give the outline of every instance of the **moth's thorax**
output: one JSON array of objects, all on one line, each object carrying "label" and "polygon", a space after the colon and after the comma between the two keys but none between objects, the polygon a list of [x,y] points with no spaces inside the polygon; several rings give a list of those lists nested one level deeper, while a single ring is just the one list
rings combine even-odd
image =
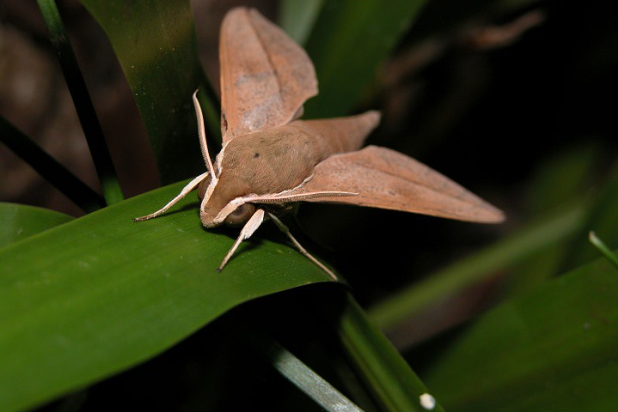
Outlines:
[{"label": "moth's thorax", "polygon": [[236,137],[228,143],[220,154],[217,162],[219,175],[210,197],[201,210],[202,222],[206,228],[221,225],[215,219],[232,200],[251,195],[277,194],[294,188],[307,180],[312,174],[317,164],[338,150],[333,144],[320,135],[296,126],[294,122],[288,125]]}]

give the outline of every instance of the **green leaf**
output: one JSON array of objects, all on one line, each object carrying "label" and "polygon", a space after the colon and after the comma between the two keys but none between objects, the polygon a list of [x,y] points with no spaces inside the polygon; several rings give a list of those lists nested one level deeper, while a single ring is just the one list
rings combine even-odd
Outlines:
[{"label": "green leaf", "polygon": [[24,239],[33,235],[44,231],[53,227],[67,222],[74,219],[73,217],[57,212],[43,208],[0,202],[0,248]]},{"label": "green leaf", "polygon": [[204,167],[200,154],[191,95],[198,87],[202,78],[197,59],[193,17],[189,0],[158,1],[154,0],[140,0],[128,2],[117,0],[110,1],[82,0],[84,5],[105,31],[124,71],[145,124],[163,182],[168,183],[201,173]]},{"label": "green leaf", "polygon": [[[429,409],[436,411],[443,411],[442,407],[436,403],[433,395],[428,392],[427,388],[379,329],[372,323],[358,304],[351,296],[347,294],[347,298],[338,327],[338,333],[343,346],[363,380],[374,397],[386,411],[423,411]],[[427,406],[426,402],[430,402],[431,408]]]},{"label": "green leaf", "polygon": [[111,206],[0,250],[0,411],[12,411],[31,407],[130,367],[165,350],[234,306],[251,299],[311,283],[329,281],[330,277],[290,247],[264,240],[245,242],[221,274],[216,269],[238,233],[233,230],[233,237],[203,229],[198,216],[198,201],[191,195],[166,214],[150,221],[134,223],[131,218],[152,212],[178,193],[185,182],[181,182]]},{"label": "green leaf", "polygon": [[618,409],[618,399],[615,395],[615,383],[618,378],[618,353],[615,348],[618,341],[618,308],[615,303],[618,292],[618,271],[605,259],[601,259],[548,282],[533,292],[503,304],[482,316],[465,330],[456,340],[450,339],[447,349],[423,376],[426,384],[433,389],[447,410],[504,412],[511,411],[609,411]]},{"label": "green leaf", "polygon": [[386,3],[376,0],[365,1],[338,0],[325,2],[318,17],[305,48],[315,64],[321,94],[307,102],[305,109],[306,116],[311,118],[330,117],[349,114],[365,89],[374,79],[380,64],[394,48],[400,37],[408,31],[424,0],[396,0]]}]

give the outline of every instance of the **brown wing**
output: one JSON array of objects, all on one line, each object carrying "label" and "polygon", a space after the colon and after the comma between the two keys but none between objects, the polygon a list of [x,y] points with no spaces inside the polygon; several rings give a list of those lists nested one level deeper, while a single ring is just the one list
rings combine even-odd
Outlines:
[{"label": "brown wing", "polygon": [[357,196],[319,197],[306,200],[313,202],[341,203],[403,211],[468,221],[490,223],[496,223],[504,220],[504,214],[499,210],[444,176],[410,157],[389,149],[370,146],[359,151],[333,156],[318,164],[312,179],[300,189],[294,190],[291,194],[298,194],[325,191],[341,191],[358,193]]},{"label": "brown wing", "polygon": [[[315,144],[328,147],[329,154],[356,151],[361,147],[368,136],[379,124],[381,115],[378,111],[368,111],[362,114],[351,116],[326,119],[308,120],[301,120],[295,121],[286,126],[290,129],[296,129],[300,133],[306,136],[315,136]],[[300,148],[297,150],[304,150]]]},{"label": "brown wing", "polygon": [[317,94],[317,82],[313,64],[303,49],[291,40],[283,31],[267,20],[255,10],[240,7],[228,12],[222,24],[220,38],[220,47],[222,118],[223,144],[236,136],[262,129],[279,126],[290,122],[301,109],[304,102],[309,98]]}]

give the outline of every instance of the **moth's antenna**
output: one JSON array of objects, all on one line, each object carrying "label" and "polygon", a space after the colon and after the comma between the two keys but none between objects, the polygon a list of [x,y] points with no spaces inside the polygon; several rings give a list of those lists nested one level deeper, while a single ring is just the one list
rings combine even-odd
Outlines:
[{"label": "moth's antenna", "polygon": [[202,155],[211,178],[211,182],[215,182],[217,178],[215,174],[213,165],[208,149],[207,145],[205,127],[204,120],[202,112],[201,107],[197,98],[198,89],[194,92],[193,96],[192,96],[198,123],[198,128],[199,138]]}]

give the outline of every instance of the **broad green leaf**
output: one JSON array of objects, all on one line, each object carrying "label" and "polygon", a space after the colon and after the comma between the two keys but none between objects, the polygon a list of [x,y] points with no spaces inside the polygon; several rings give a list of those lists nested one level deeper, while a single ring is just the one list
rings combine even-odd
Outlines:
[{"label": "broad green leaf", "polygon": [[197,89],[201,79],[195,45],[194,22],[189,0],[140,0],[128,2],[117,0],[106,1],[82,0],[84,5],[105,31],[124,71],[145,124],[163,182],[168,183],[197,174],[203,169],[198,142],[191,95]]},{"label": "broad green leaf", "polygon": [[308,101],[305,108],[306,117],[331,117],[348,114],[358,102],[364,89],[374,80],[378,67],[394,48],[399,38],[409,30],[413,20],[424,1],[420,0],[396,0],[386,3],[375,0],[366,1],[337,0],[325,2],[315,23],[305,48],[315,64],[320,92],[318,96]]},{"label": "broad green leaf", "polygon": [[503,304],[482,316],[463,331],[457,339],[450,341],[446,349],[424,375],[425,382],[437,395],[447,410],[504,412],[511,411],[586,411],[590,412],[618,410],[618,399],[615,395],[615,383],[618,378],[618,308],[615,303],[618,292],[618,272],[610,262],[603,258],[546,283],[535,291]]},{"label": "broad green leaf", "polygon": [[9,245],[18,241],[56,226],[73,220],[73,217],[54,211],[42,208],[23,205],[0,202],[0,248]]},{"label": "broad green leaf", "polygon": [[188,197],[166,214],[150,221],[134,223],[131,218],[152,212],[178,193],[184,181],[111,206],[2,249],[0,255],[0,409],[8,412],[31,407],[130,367],[163,351],[236,305],[251,299],[311,283],[328,281],[330,277],[289,246],[259,239],[259,231],[253,241],[245,242],[222,273],[215,271],[237,234],[235,229],[230,237],[221,231],[206,231],[202,227],[197,214],[198,202],[194,195]]}]

